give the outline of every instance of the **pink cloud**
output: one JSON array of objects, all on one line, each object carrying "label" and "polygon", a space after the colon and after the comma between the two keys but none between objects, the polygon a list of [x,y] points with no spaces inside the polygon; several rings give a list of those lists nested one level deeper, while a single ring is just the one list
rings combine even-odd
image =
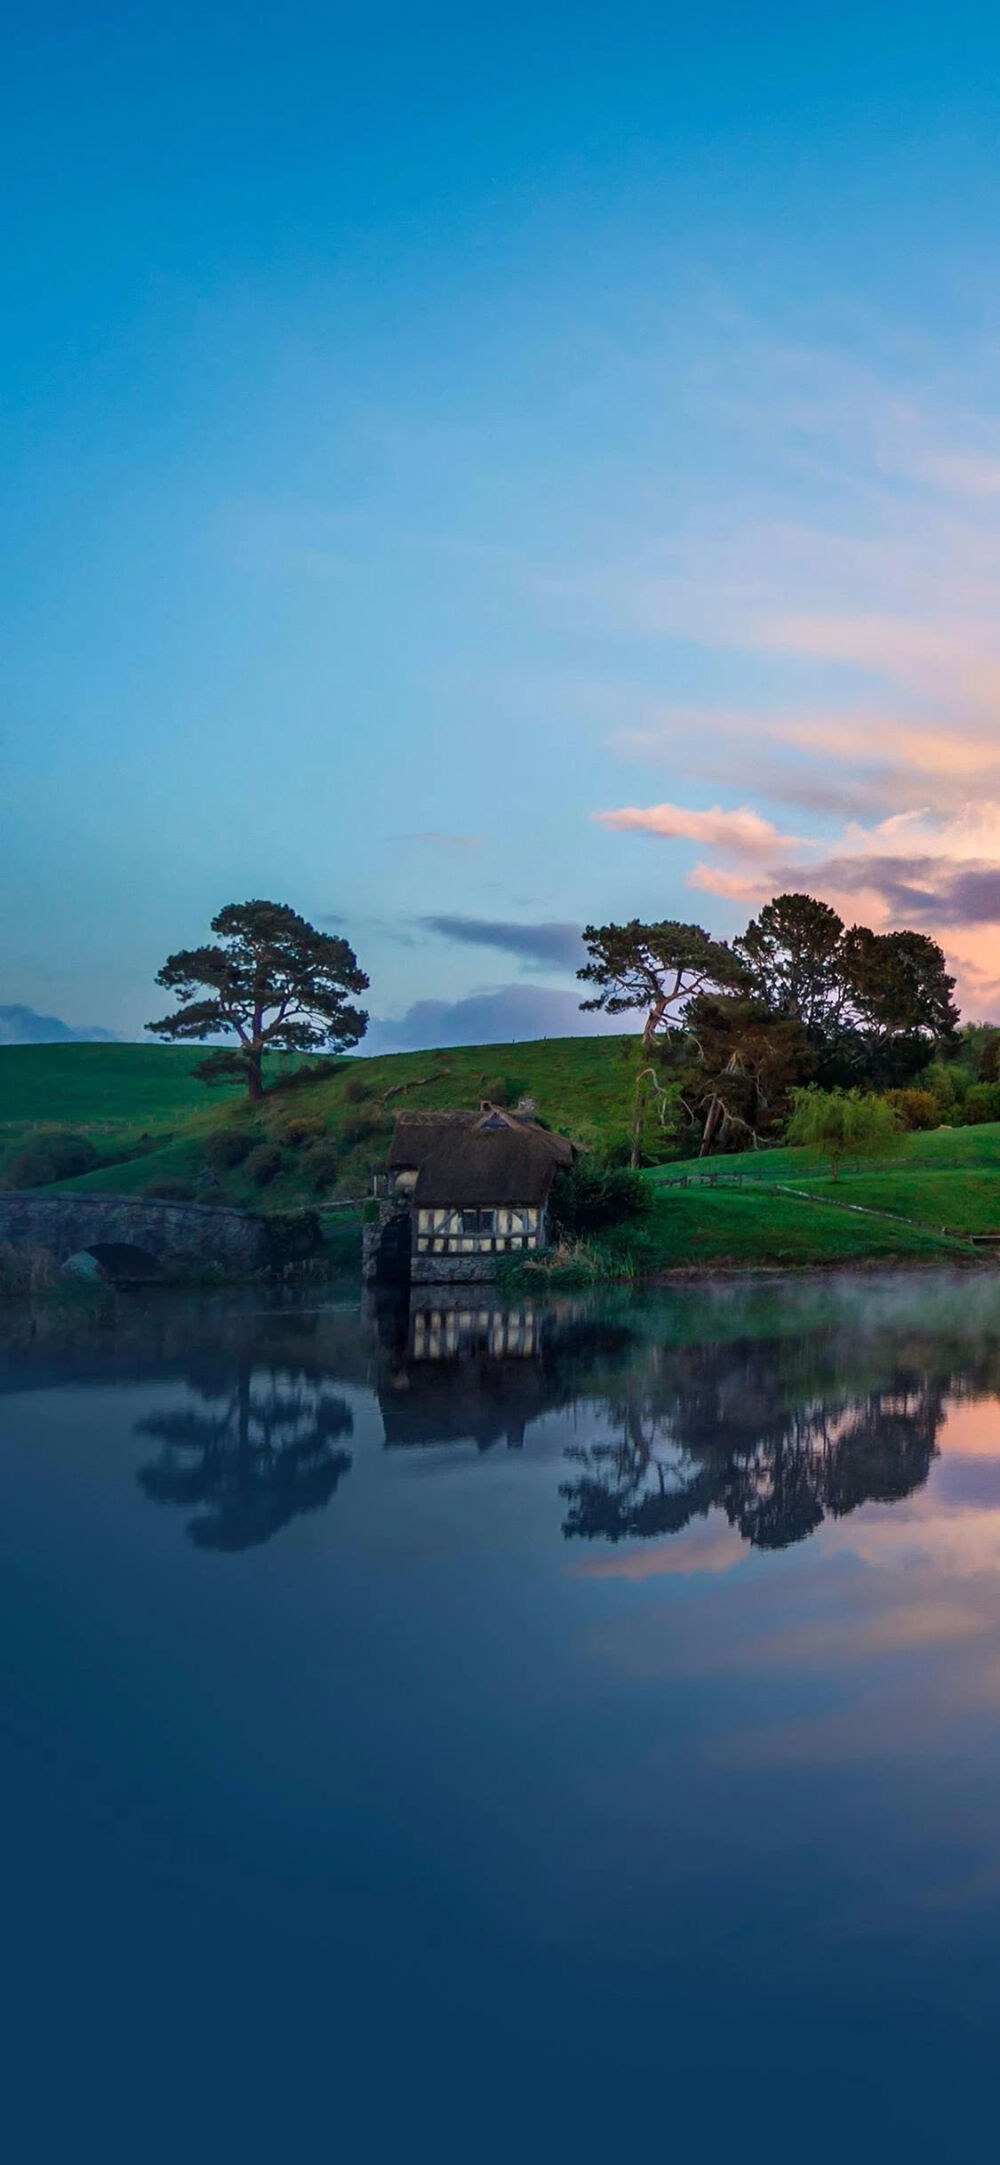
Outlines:
[{"label": "pink cloud", "polygon": [[745,806],[729,812],[717,806],[701,811],[666,803],[661,803],[646,808],[630,807],[600,812],[594,815],[599,822],[615,830],[644,832],[668,839],[687,839],[725,848],[741,856],[758,856],[780,848],[797,848],[796,837],[782,835],[772,823]]}]

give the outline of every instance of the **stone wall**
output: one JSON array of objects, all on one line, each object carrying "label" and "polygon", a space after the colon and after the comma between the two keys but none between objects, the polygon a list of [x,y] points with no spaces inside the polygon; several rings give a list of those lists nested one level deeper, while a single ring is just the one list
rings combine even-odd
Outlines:
[{"label": "stone wall", "polygon": [[20,1192],[0,1194],[0,1242],[49,1253],[60,1266],[73,1254],[104,1247],[135,1250],[153,1259],[166,1273],[215,1264],[242,1274],[264,1267],[268,1259],[267,1225],[263,1218],[215,1206],[128,1199],[124,1197],[71,1195],[57,1197]]},{"label": "stone wall", "polygon": [[411,1269],[412,1284],[442,1286],[467,1284],[487,1284],[495,1281],[498,1273],[498,1260],[494,1255],[413,1255]]}]

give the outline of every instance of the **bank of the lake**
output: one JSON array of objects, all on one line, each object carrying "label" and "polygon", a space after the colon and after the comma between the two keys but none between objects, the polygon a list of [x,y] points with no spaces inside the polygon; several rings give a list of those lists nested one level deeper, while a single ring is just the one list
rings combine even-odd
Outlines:
[{"label": "bank of the lake", "polygon": [[[37,1193],[199,1201],[273,1216],[318,1211],[322,1236],[313,1271],[358,1269],[363,1199],[384,1157],[396,1110],[467,1106],[481,1092],[531,1092],[550,1122],[596,1153],[621,1146],[626,1124],[631,1040],[622,1038],[553,1041],[274,1066],[263,1106],[252,1108],[232,1089],[206,1091],[194,1074],[198,1049],[91,1045],[0,1048],[0,1187],[27,1152],[40,1151]],[[589,1240],[586,1253],[553,1266],[574,1276],[658,1279],[677,1271],[848,1267],[978,1260],[971,1239],[1000,1231],[1000,1124],[909,1134],[900,1155],[884,1166],[844,1166],[835,1184],[826,1167],[800,1150],[775,1149],[653,1167],[645,1175],[651,1206],[642,1217]],[[45,1152],[54,1136],[69,1135],[95,1160],[86,1171],[46,1181]]]}]

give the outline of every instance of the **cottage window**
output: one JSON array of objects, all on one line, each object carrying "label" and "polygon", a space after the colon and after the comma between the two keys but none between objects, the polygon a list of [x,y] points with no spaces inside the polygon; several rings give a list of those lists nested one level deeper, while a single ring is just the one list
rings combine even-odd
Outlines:
[{"label": "cottage window", "polygon": [[461,1232],[465,1235],[492,1235],[495,1230],[496,1212],[492,1209],[463,1209],[459,1214]]}]

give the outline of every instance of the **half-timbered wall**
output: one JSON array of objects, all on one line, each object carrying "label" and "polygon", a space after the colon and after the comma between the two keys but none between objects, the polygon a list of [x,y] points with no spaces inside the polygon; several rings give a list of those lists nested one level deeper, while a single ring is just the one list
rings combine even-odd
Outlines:
[{"label": "half-timbered wall", "polygon": [[494,1254],[535,1249],[540,1245],[542,1213],[539,1207],[526,1205],[489,1208],[420,1208],[417,1214],[417,1251],[424,1254]]}]

